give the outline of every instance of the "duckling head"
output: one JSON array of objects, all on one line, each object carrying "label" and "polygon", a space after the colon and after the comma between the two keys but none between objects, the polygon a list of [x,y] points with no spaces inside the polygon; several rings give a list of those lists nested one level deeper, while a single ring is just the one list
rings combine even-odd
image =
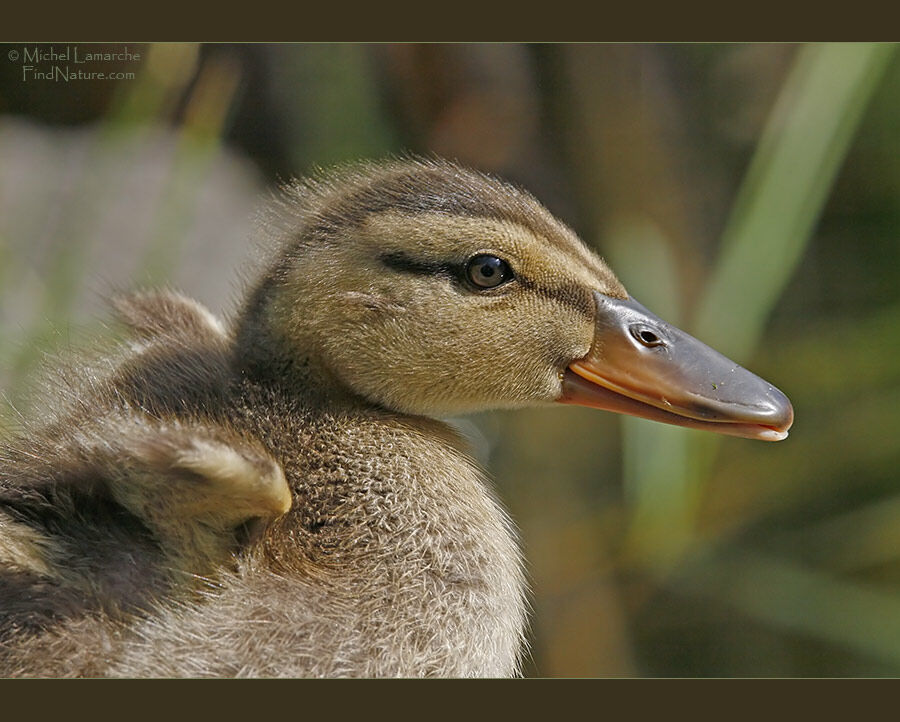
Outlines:
[{"label": "duckling head", "polygon": [[441,161],[402,160],[380,165],[353,166],[319,180],[289,186],[266,227],[280,243],[277,258],[251,292],[236,326],[238,355],[246,368],[289,379],[295,377],[353,394],[379,406],[409,414],[439,416],[496,408],[558,402],[580,404],[728,434],[771,440],[785,438],[793,413],[788,399],[774,387],[643,308],[631,298],[609,267],[528,193],[493,178]]}]

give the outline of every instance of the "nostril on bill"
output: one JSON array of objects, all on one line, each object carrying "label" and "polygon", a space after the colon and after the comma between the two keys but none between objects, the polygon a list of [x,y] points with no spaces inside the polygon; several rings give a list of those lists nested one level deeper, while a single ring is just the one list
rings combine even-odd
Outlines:
[{"label": "nostril on bill", "polygon": [[664,342],[658,335],[648,328],[639,326],[631,328],[631,332],[635,339],[639,341],[643,346],[652,347],[662,345]]}]

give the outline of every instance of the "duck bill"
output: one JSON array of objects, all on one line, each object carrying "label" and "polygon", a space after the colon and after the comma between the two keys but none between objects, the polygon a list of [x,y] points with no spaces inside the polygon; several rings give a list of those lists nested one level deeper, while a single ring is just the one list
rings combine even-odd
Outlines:
[{"label": "duck bill", "polygon": [[777,441],[786,438],[793,419],[792,404],[781,391],[686,333],[660,319],[631,298],[622,301],[595,292],[597,315],[593,345],[587,356],[570,364],[564,375],[561,402],[597,408],[690,428],[755,439]]}]

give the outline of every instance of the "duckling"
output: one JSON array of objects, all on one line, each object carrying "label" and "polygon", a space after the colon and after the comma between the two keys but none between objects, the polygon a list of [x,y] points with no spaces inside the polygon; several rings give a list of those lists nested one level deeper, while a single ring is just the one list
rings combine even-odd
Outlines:
[{"label": "duckling", "polygon": [[7,676],[511,676],[519,674],[526,637],[526,579],[513,525],[459,434],[437,418],[487,409],[558,403],[579,404],[747,438],[778,440],[786,437],[794,412],[782,392],[660,319],[633,300],[606,264],[524,190],[447,161],[406,159],[353,165],[286,187],[261,224],[275,251],[227,326],[199,304],[171,290],[120,297],[115,304],[129,331],[125,344],[101,362],[62,374],[58,396],[0,452],[0,674]]}]

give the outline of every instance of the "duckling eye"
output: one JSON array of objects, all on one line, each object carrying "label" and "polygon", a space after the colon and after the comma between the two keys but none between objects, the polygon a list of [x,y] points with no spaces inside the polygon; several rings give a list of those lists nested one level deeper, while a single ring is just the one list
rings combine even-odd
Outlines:
[{"label": "duckling eye", "polygon": [[512,279],[513,275],[512,270],[507,262],[493,255],[482,254],[472,257],[469,261],[466,268],[467,277],[474,286],[481,289],[494,288]]}]

